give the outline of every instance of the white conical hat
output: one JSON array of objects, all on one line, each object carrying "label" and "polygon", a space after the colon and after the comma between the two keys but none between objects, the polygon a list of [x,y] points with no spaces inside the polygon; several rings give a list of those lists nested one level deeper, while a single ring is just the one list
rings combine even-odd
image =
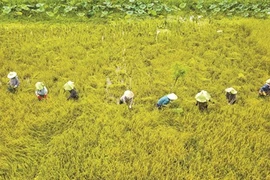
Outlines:
[{"label": "white conical hat", "polygon": [[171,100],[176,100],[178,98],[176,94],[172,93],[168,94],[167,97]]},{"label": "white conical hat", "polygon": [[69,81],[63,86],[64,88],[64,89],[69,91],[70,90],[74,89],[75,86],[74,83],[75,82]]},{"label": "white conical hat", "polygon": [[10,79],[13,78],[17,76],[17,73],[15,72],[11,72],[6,76]]},{"label": "white conical hat", "polygon": [[43,89],[45,85],[44,84],[43,82],[37,82],[35,85],[36,89],[39,90]]},{"label": "white conical hat", "polygon": [[270,84],[270,79],[269,79],[265,82],[268,84]]},{"label": "white conical hat", "polygon": [[200,93],[196,94],[195,99],[200,102],[206,102],[210,100],[211,98],[210,94],[206,91],[204,90],[203,89]]},{"label": "white conical hat", "polygon": [[226,88],[225,91],[228,92],[232,94],[237,94],[237,92],[234,88],[230,87],[231,88]]},{"label": "white conical hat", "polygon": [[125,96],[129,98],[133,98],[134,97],[134,93],[131,91],[130,90],[126,90],[124,93],[124,97]]}]

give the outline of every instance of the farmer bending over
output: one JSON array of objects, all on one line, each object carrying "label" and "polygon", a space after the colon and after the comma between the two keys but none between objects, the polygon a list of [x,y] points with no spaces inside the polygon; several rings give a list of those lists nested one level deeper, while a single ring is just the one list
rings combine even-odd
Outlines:
[{"label": "farmer bending over", "polygon": [[228,102],[229,105],[231,105],[235,103],[236,101],[236,96],[237,92],[234,88],[230,87],[230,88],[225,89],[226,94],[226,98]]},{"label": "farmer bending over", "polygon": [[18,87],[20,83],[16,72],[10,72],[7,76],[10,80],[8,86],[8,91],[12,93],[15,93],[16,92]]},{"label": "farmer bending over", "polygon": [[169,94],[164,96],[158,100],[157,105],[156,105],[159,110],[163,108],[162,107],[166,106],[168,104],[172,101],[177,99],[178,98],[176,94],[172,93]]},{"label": "farmer bending over", "polygon": [[134,95],[134,93],[132,91],[128,90],[127,89],[121,97],[119,101],[119,104],[123,104],[123,103],[127,104],[130,109],[132,108],[133,101]]},{"label": "farmer bending over", "polygon": [[76,92],[74,82],[70,81],[68,81],[64,86],[64,88],[65,90],[70,92],[70,96],[66,99],[69,100],[71,99],[78,100],[79,97],[77,91]]},{"label": "farmer bending over", "polygon": [[197,94],[196,95],[195,97],[196,101],[196,106],[198,106],[200,111],[202,111],[207,110],[208,106],[208,101],[210,101],[211,97],[209,93],[207,91],[203,90]]},{"label": "farmer bending over", "polygon": [[35,85],[36,89],[35,93],[39,101],[43,100],[41,99],[46,99],[47,97],[47,95],[48,91],[43,82],[37,82]]},{"label": "farmer bending over", "polygon": [[266,82],[266,84],[260,88],[259,92],[259,96],[265,96],[270,95],[270,80],[269,78]]}]

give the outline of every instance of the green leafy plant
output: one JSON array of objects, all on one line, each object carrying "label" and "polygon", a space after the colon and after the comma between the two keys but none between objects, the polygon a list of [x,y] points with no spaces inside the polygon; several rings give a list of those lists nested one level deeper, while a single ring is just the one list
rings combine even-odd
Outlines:
[{"label": "green leafy plant", "polygon": [[15,14],[19,14],[24,16],[41,15],[47,14],[47,15],[52,17],[58,15],[67,16],[68,14],[73,15],[77,15],[81,17],[85,16],[90,17],[97,16],[106,17],[110,14],[115,13],[126,14],[130,16],[143,17],[146,15],[156,17],[161,15],[185,13],[198,13],[206,15],[219,15],[219,14],[232,16],[233,15],[248,17],[266,18],[269,14],[270,5],[264,2],[259,2],[247,3],[240,1],[230,1],[224,0],[219,2],[213,1],[199,1],[195,3],[191,1],[178,3],[175,2],[171,4],[165,2],[157,1],[150,2],[146,1],[132,1],[116,2],[105,0],[100,2],[92,1],[73,1],[39,2],[31,1],[27,3],[27,4],[21,1],[18,1],[11,3],[7,1],[3,1],[0,5],[0,9],[2,9],[2,15],[11,15],[15,10]]},{"label": "green leafy plant", "polygon": [[173,86],[175,86],[180,77],[181,78],[185,76],[184,75],[186,74],[186,68],[184,68],[180,65],[179,64],[175,64],[174,69],[174,82]]}]

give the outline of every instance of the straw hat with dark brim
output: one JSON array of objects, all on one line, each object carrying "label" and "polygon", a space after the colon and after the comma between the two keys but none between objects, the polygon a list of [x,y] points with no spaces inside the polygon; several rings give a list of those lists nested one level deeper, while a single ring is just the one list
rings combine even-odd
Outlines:
[{"label": "straw hat with dark brim", "polygon": [[17,73],[15,72],[11,72],[6,76],[10,79],[13,78],[17,76]]},{"label": "straw hat with dark brim", "polygon": [[69,91],[73,89],[74,89],[75,86],[74,83],[75,82],[69,81],[63,86],[65,90]]}]

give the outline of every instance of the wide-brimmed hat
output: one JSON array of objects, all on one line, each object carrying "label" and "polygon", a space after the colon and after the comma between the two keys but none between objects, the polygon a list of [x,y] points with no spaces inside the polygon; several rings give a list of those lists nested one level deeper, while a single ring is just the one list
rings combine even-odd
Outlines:
[{"label": "wide-brimmed hat", "polygon": [[269,79],[265,82],[268,84],[270,84],[270,79]]},{"label": "wide-brimmed hat", "polygon": [[13,78],[17,76],[17,73],[15,72],[11,72],[6,76],[10,79]]},{"label": "wide-brimmed hat", "polygon": [[168,94],[167,96],[170,100],[174,100],[178,99],[177,95],[173,93]]},{"label": "wide-brimmed hat", "polygon": [[199,102],[206,102],[210,100],[211,98],[210,94],[208,92],[204,90],[202,90],[202,91],[197,94],[196,93],[195,99]]},{"label": "wide-brimmed hat", "polygon": [[73,89],[74,89],[75,86],[74,83],[75,82],[69,81],[63,86],[65,90],[69,91]]},{"label": "wide-brimmed hat", "polygon": [[125,96],[129,98],[133,98],[134,97],[134,93],[131,91],[130,90],[126,90],[124,93],[124,97]]},{"label": "wide-brimmed hat", "polygon": [[225,91],[228,92],[232,94],[237,94],[237,92],[234,88],[230,87],[231,88],[226,88]]},{"label": "wide-brimmed hat", "polygon": [[42,90],[44,87],[45,86],[43,82],[37,82],[35,85],[36,89],[38,90]]}]

